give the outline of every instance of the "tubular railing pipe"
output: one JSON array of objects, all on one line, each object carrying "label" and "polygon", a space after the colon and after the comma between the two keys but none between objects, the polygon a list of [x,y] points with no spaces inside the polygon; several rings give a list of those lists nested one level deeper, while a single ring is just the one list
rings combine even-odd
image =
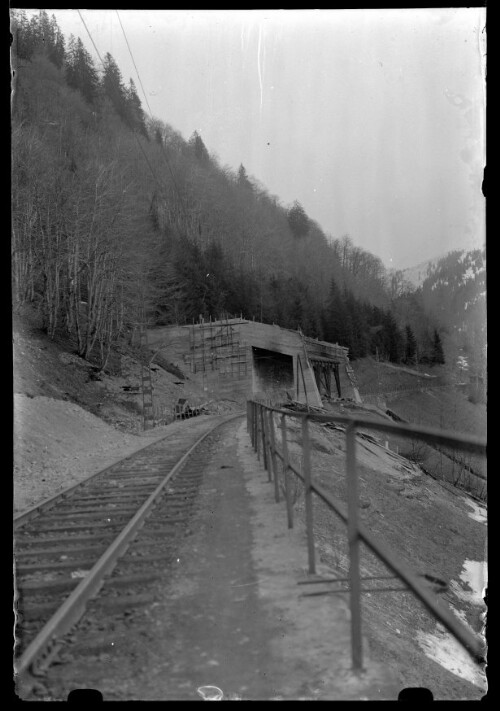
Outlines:
[{"label": "tubular railing pipe", "polygon": [[309,574],[315,574],[316,570],[315,565],[315,551],[313,521],[313,509],[311,479],[310,443],[307,417],[302,418],[303,461],[304,484],[305,494],[305,506],[306,528],[308,551],[308,568]]},{"label": "tubular railing pipe", "polygon": [[287,512],[288,529],[293,528],[293,507],[291,499],[291,491],[289,475],[289,461],[288,448],[286,436],[286,420],[285,416],[282,416],[281,421],[282,442],[283,460],[283,467],[285,487],[285,493]]},{"label": "tubular railing pipe", "polygon": [[360,597],[361,589],[359,562],[358,500],[356,458],[355,425],[351,424],[346,429],[346,466],[348,515],[347,526],[349,553],[349,572],[350,594],[351,624],[351,647],[353,670],[358,671],[362,669],[361,617]]},{"label": "tubular railing pipe", "polygon": [[[362,428],[373,429],[413,439],[420,439],[427,442],[443,444],[449,446],[476,452],[477,454],[486,455],[486,440],[468,435],[457,435],[449,431],[399,423],[377,421],[366,418],[354,417],[347,415],[337,415],[332,416],[315,413],[303,413],[290,411],[278,408],[273,408],[274,413],[284,414],[290,417],[300,418],[306,414],[311,421],[318,422],[338,422],[346,425],[355,424],[357,429]],[[486,479],[485,474],[481,477]]]},{"label": "tubular railing pipe", "polygon": [[[423,586],[418,578],[403,561],[397,559],[391,551],[383,544],[375,539],[362,523],[358,523],[358,531],[360,538],[375,555],[399,578],[408,585],[410,589],[439,622],[477,659],[482,658],[482,643],[472,634],[450,613],[439,605],[439,601]],[[347,524],[348,520],[348,512],[342,503],[337,501],[322,487],[318,484],[313,482],[312,489],[320,498],[326,504]]]},{"label": "tubular railing pipe", "polygon": [[276,457],[275,430],[274,432],[274,414],[272,410],[268,410],[269,418],[269,431],[270,439],[271,457],[274,481],[274,485],[275,501],[278,503],[280,499],[279,492],[279,482],[278,465]]},{"label": "tubular railing pipe", "polygon": [[[314,493],[343,520],[348,529],[350,556],[349,576],[351,599],[352,656],[354,669],[362,669],[360,596],[361,591],[359,571],[359,546],[360,540],[401,580],[408,586],[408,592],[412,592],[435,618],[440,623],[459,641],[478,662],[483,662],[484,644],[478,637],[457,620],[451,612],[441,606],[438,598],[423,585],[407,564],[397,558],[385,545],[373,538],[371,534],[358,519],[356,453],[355,449],[356,429],[360,426],[433,442],[438,441],[444,444],[471,450],[486,455],[486,440],[467,436],[458,437],[452,433],[411,425],[381,423],[363,418],[355,418],[341,415],[333,417],[307,413],[297,413],[252,402],[255,407],[253,418],[257,422],[257,408],[268,409],[271,421],[269,444],[271,461],[275,467],[275,498],[279,502],[278,469],[276,458],[281,460],[285,474],[285,486],[289,527],[293,527],[293,517],[288,476],[291,471],[304,483],[306,494],[306,526],[308,530],[308,550],[314,552],[314,538],[310,549],[309,534],[312,529],[312,509],[309,529],[308,516],[307,492]],[[346,435],[346,462],[348,497],[348,507],[335,499],[320,485],[312,480],[310,464],[310,445],[307,420],[319,422],[342,422],[347,424]],[[304,475],[289,463],[286,437],[286,416],[302,418],[304,466]],[[275,413],[281,415],[282,453],[277,449],[274,436],[273,419]]]}]

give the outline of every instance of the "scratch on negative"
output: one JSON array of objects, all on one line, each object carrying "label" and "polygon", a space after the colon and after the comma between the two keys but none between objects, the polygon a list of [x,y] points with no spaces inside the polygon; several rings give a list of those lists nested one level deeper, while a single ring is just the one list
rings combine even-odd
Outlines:
[{"label": "scratch on negative", "polygon": [[263,95],[263,88],[262,83],[261,66],[260,62],[261,58],[261,45],[262,27],[260,24],[259,28],[258,43],[258,54],[257,59],[258,71],[260,90],[260,112],[262,115]]}]

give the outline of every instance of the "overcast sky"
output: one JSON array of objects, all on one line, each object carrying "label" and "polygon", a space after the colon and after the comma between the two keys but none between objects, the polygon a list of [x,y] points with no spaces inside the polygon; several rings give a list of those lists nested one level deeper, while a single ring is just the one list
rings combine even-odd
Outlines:
[{"label": "overcast sky", "polygon": [[[381,257],[387,267],[405,268],[457,248],[473,248],[484,244],[484,201],[481,191],[482,172],[485,161],[485,8],[372,10],[192,11],[122,10],[118,11],[153,114],[176,129],[187,139],[196,129],[221,163],[236,170],[240,163],[286,206],[297,200],[328,235],[337,238],[349,233],[354,243]],[[133,77],[145,110],[146,104],[115,10],[80,10],[102,58],[108,50],[116,60],[126,82]],[[70,33],[80,37],[99,65],[96,54],[77,10],[52,10],[67,40]]]}]

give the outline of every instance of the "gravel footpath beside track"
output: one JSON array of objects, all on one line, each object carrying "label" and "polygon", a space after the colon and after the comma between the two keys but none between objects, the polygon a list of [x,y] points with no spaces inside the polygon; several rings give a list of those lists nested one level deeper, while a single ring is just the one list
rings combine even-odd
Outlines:
[{"label": "gravel footpath beside track", "polygon": [[[351,672],[349,606],[337,596],[303,597],[297,582],[307,576],[307,550],[302,528],[287,529],[285,507],[275,503],[272,487],[250,444],[244,421],[233,419],[207,438],[190,461],[189,471],[199,468],[202,480],[190,511],[175,529],[175,535],[166,531],[158,548],[172,547],[172,557],[148,568],[159,575],[143,589],[129,587],[137,599],[144,594],[144,604],[136,602],[127,609],[93,605],[72,631],[63,638],[64,645],[28,700],[64,701],[74,689],[98,689],[106,701],[144,701],[201,700],[198,688],[212,684],[223,690],[225,700],[332,699],[396,699],[398,690],[393,684],[390,672],[366,656],[366,670],[359,679]],[[115,572],[126,575],[127,556],[123,557]],[[115,591],[110,589],[106,597],[114,597]],[[318,564],[318,573],[327,574]]]}]

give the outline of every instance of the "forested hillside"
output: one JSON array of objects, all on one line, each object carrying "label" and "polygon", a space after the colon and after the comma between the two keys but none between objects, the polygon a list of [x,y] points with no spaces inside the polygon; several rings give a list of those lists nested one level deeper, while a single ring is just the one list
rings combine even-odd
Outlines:
[{"label": "forested hillside", "polygon": [[462,251],[454,251],[439,260],[422,284],[422,301],[424,308],[435,315],[436,323],[443,333],[446,340],[457,348],[459,354],[466,358],[470,371],[484,377],[486,372],[487,325],[486,314],[486,253],[484,247],[482,250]]},{"label": "forested hillside", "polygon": [[43,11],[30,20],[18,10],[12,16],[14,92],[12,102],[12,271],[14,304],[32,303],[41,311],[49,336],[61,329],[74,337],[79,355],[96,354],[103,368],[112,346],[146,318],[150,324],[189,323],[200,316],[216,318],[224,313],[303,330],[304,334],[349,346],[352,359],[371,354],[393,361],[442,363],[441,337],[447,321],[434,319],[435,310],[424,292],[410,292],[393,274],[389,275],[378,257],[356,246],[347,235],[335,240],[307,215],[299,202],[285,206],[240,164],[238,171],[221,165],[196,132],[187,141],[168,123],[145,113],[132,78],[126,82],[111,54],[106,53],[97,67],[80,38],[62,36],[55,19]]}]

